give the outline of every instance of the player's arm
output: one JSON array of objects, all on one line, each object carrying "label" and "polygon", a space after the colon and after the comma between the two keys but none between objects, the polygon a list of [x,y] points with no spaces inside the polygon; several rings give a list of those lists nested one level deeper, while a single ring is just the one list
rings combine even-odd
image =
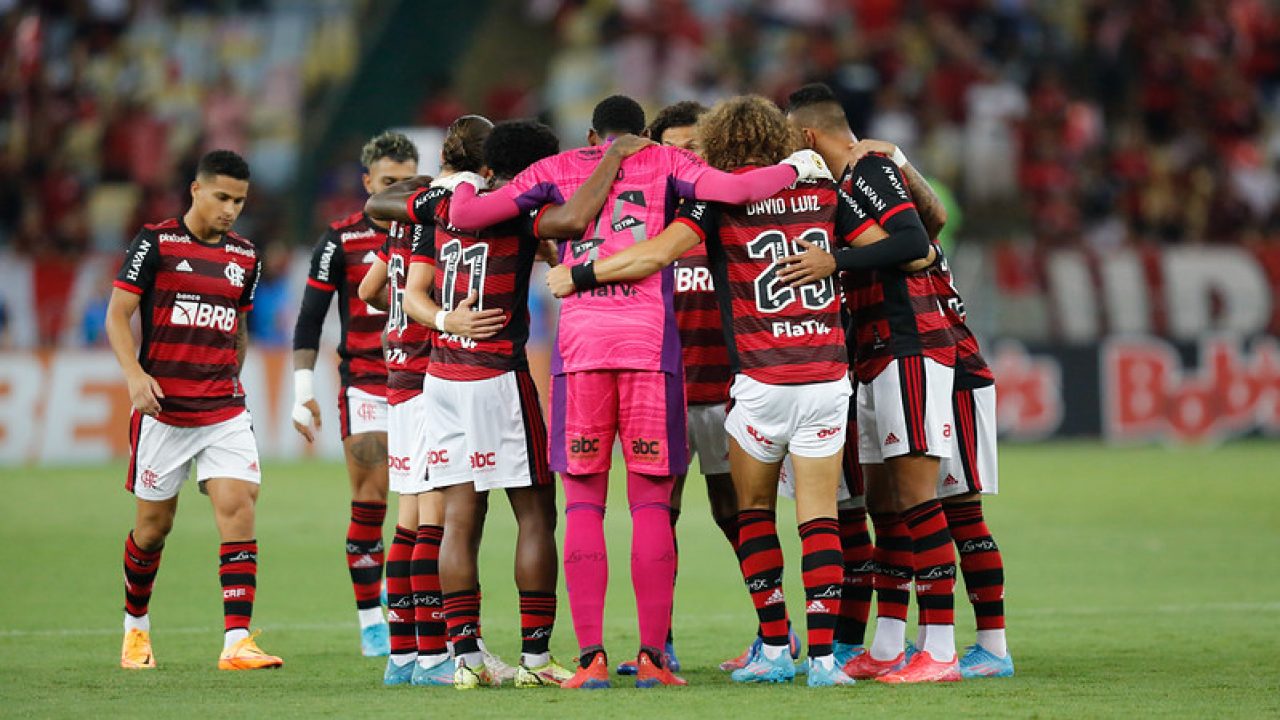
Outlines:
[{"label": "player's arm", "polygon": [[474,291],[452,311],[445,311],[432,297],[435,273],[434,262],[415,259],[410,264],[403,301],[404,310],[410,319],[442,332],[478,340],[487,339],[497,334],[504,325],[504,312],[500,309],[477,311],[472,309],[479,299]]},{"label": "player's arm", "polygon": [[406,222],[412,220],[409,215],[409,199],[419,190],[429,185],[432,181],[432,177],[423,175],[400,181],[369,197],[365,206],[365,212],[376,219]]},{"label": "player's arm", "polygon": [[322,425],[320,406],[315,398],[313,378],[324,321],[337,288],[336,284],[344,275],[345,256],[336,233],[329,229],[314,246],[308,276],[293,336],[294,402],[291,414],[294,428],[310,442],[314,441],[315,433]]},{"label": "player's arm", "polygon": [[561,265],[548,271],[546,278],[547,286],[556,297],[565,297],[576,291],[587,290],[606,283],[636,281],[652,275],[673,262],[704,239],[700,229],[682,218],[678,218],[657,236],[635,244],[617,253],[597,261],[571,266]]},{"label": "player's arm", "polygon": [[243,369],[249,343],[248,322],[247,323],[248,313],[244,311],[239,311],[238,318],[236,336],[236,345],[237,365],[238,369]]},{"label": "player's arm", "polygon": [[874,225],[882,227],[889,236],[880,242],[858,247],[842,247],[833,254],[802,239],[797,239],[797,244],[804,248],[803,252],[780,259],[779,279],[795,287],[824,279],[838,270],[844,271],[893,267],[929,257],[932,251],[930,241],[900,174],[891,160],[880,155],[871,155],[858,162],[848,188],[839,188],[836,228],[838,240],[848,243]]},{"label": "player's arm", "polygon": [[376,255],[376,259],[371,264],[357,289],[358,296],[362,301],[378,310],[385,312],[389,310],[387,294],[388,272],[387,260],[389,255],[389,243],[385,242]]},{"label": "player's arm", "polygon": [[879,153],[891,158],[901,171],[908,183],[910,193],[915,203],[925,229],[931,239],[937,239],[949,219],[945,206],[927,180],[915,167],[895,144],[884,141],[869,139],[862,139],[850,148],[849,166],[854,167],[862,157],[872,153]]},{"label": "player's arm", "polygon": [[257,287],[261,277],[262,267],[262,259],[257,259],[252,269],[245,280],[238,306],[236,340],[237,366],[237,373],[243,369],[249,343],[248,318],[248,313],[252,310]]},{"label": "player's arm", "polygon": [[687,157],[678,158],[673,174],[677,181],[677,187],[684,198],[738,205],[761,200],[772,196],[799,180],[833,179],[820,155],[811,150],[800,150],[778,164],[741,173],[727,173],[704,165],[693,154],[686,151]]},{"label": "player's arm", "polygon": [[651,140],[630,134],[617,137],[605,152],[588,178],[563,205],[547,205],[537,215],[534,222],[534,232],[537,237],[547,239],[568,239],[582,236],[602,209],[614,181],[618,175],[623,160],[654,144]]},{"label": "player's arm", "polygon": [[[159,383],[142,368],[138,358],[138,349],[131,325],[131,318],[139,309],[144,290],[152,286],[159,263],[158,241],[144,232],[136,237],[130,247],[114,284],[106,315],[105,327],[108,340],[125,377],[132,406],[140,413],[154,416],[160,412],[160,400],[165,396]],[[143,322],[148,322],[150,318],[143,318]]]}]

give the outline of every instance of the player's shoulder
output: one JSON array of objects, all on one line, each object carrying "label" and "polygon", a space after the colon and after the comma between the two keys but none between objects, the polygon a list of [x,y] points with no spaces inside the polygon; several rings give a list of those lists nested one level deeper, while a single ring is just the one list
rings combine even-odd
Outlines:
[{"label": "player's shoulder", "polygon": [[225,238],[225,242],[224,246],[227,252],[240,255],[251,258],[256,259],[257,255],[255,244],[247,238],[233,231],[227,231]]},{"label": "player's shoulder", "polygon": [[[689,150],[674,146],[662,145],[657,147],[670,161],[684,163],[699,165],[706,165],[705,161],[695,153]],[[639,153],[635,157],[640,157],[650,150]]]},{"label": "player's shoulder", "polygon": [[339,232],[367,225],[366,217],[363,211],[358,211],[329,223],[329,229]]},{"label": "player's shoulder", "polygon": [[167,219],[154,223],[143,224],[143,231],[156,233],[165,231],[180,230],[181,227],[178,219],[176,217]]}]

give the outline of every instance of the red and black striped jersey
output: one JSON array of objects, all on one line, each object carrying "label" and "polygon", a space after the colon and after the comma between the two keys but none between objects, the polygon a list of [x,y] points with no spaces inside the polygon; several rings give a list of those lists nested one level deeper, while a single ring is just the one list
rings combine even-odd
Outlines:
[{"label": "red and black striped jersey", "polygon": [[[939,294],[938,262],[916,273],[892,268],[844,272],[842,279],[845,304],[850,316],[855,348],[854,369],[859,382],[870,382],[895,358],[922,355],[949,367],[955,367],[956,353],[953,321],[944,309],[944,300]],[[905,179],[892,161],[882,155],[867,155],[841,181],[841,204],[863,218],[855,232],[844,237],[851,238],[873,223],[883,225],[900,212],[916,213]]]},{"label": "red and black striped jersey", "polygon": [[539,245],[533,225],[537,210],[477,233],[462,231],[448,223],[451,191],[441,188],[426,188],[414,194],[409,201],[411,219],[432,226],[434,242],[423,244],[424,253],[414,255],[413,262],[428,262],[436,266],[433,298],[444,310],[451,310],[473,293],[477,295],[475,310],[498,309],[504,310],[505,324],[495,336],[482,341],[451,334],[439,333],[434,337],[429,373],[445,380],[468,381],[492,378],[514,370],[526,370],[528,365],[525,347],[529,333],[528,299],[530,276]]},{"label": "red and black striped jersey", "polygon": [[686,398],[691,405],[724,403],[728,401],[731,378],[728,351],[706,247],[701,242],[674,263],[674,306],[681,344]]},{"label": "red and black striped jersey", "polygon": [[[359,298],[358,287],[386,240],[386,231],[379,227],[362,211],[332,223],[314,247],[307,283],[308,287],[327,295],[321,303],[304,305],[319,310],[319,317],[307,319],[318,326],[322,324],[331,296],[337,295],[341,334],[337,348],[341,381],[344,387],[353,387],[381,397],[386,391],[387,373],[381,342],[381,334],[387,320],[383,312],[373,308]],[[295,349],[299,338],[307,333],[295,333]],[[318,345],[318,331],[313,342]],[[305,320],[299,317],[299,326]]]},{"label": "red and black striped jersey", "polygon": [[143,227],[131,244],[113,286],[141,296],[140,310],[142,337],[139,359],[142,369],[157,380],[164,394],[157,419],[169,425],[188,427],[210,425],[230,419],[245,411],[244,393],[238,376],[237,341],[240,314],[251,310],[261,265],[252,242],[230,231],[214,243],[199,242],[180,219],[171,219]]},{"label": "red and black striped jersey", "polygon": [[937,271],[932,275],[937,285],[937,293],[942,300],[944,309],[952,321],[952,329],[956,345],[956,368],[954,385],[957,390],[969,390],[989,386],[995,383],[994,375],[981,353],[976,336],[967,326],[965,305],[956,288],[949,263],[941,248],[935,244],[939,259],[936,265]]},{"label": "red and black striped jersey", "polygon": [[386,362],[387,372],[386,389],[388,404],[395,405],[406,401],[422,393],[424,377],[429,366],[434,330],[409,319],[402,307],[409,266],[414,255],[423,252],[422,246],[432,240],[423,225],[397,222],[393,222],[388,230],[386,240],[378,255],[387,265],[388,309],[386,327]]},{"label": "red and black striped jersey", "polygon": [[731,370],[775,386],[840,380],[847,372],[847,356],[840,319],[840,307],[833,277],[794,290],[778,279],[779,259],[803,251],[795,239],[802,239],[831,251],[836,228],[837,194],[833,181],[802,181],[764,200],[743,207],[687,201],[681,208],[676,221],[692,227],[705,242],[718,300]]}]

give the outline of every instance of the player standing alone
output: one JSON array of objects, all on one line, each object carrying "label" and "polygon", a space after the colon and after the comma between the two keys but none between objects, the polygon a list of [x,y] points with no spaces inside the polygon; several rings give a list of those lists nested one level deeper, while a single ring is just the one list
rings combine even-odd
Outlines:
[{"label": "player standing alone", "polygon": [[[387,316],[360,299],[357,288],[385,242],[387,223],[358,212],[332,223],[314,247],[309,275],[294,333],[295,399],[293,418],[295,427],[310,443],[321,424],[321,412],[314,395],[313,376],[323,324],[333,295],[338,295],[341,333],[338,346],[341,387],[339,398],[340,430],[352,493],[350,520],[345,543],[348,567],[354,591],[361,630],[362,653],[366,656],[386,655],[389,649],[388,628],[380,607],[380,588],[384,559],[382,534],[388,489],[386,372],[381,337]],[[361,153],[364,189],[371,194],[416,174],[418,153],[412,142],[401,133],[385,132],[368,141]]]},{"label": "player standing alone", "polygon": [[[105,322],[109,341],[126,378],[133,409],[130,424],[131,459],[125,487],[136,495],[136,520],[125,544],[125,634],[120,665],[128,669],[154,668],[148,607],[165,540],[174,521],[179,493],[193,466],[202,492],[209,495],[221,541],[219,575],[222,587],[225,633],[218,669],[237,670],[281,667],[283,660],[260,651],[248,630],[255,596],[258,546],[255,537],[255,506],[260,480],[256,441],[238,375],[247,347],[246,313],[251,309],[260,266],[253,243],[229,231],[242,209],[248,191],[249,167],[233,152],[218,149],[201,158],[191,188],[192,206],[183,217],[145,226],[134,239],[114,285]],[[136,345],[129,322],[135,312],[141,312],[141,346]]]}]

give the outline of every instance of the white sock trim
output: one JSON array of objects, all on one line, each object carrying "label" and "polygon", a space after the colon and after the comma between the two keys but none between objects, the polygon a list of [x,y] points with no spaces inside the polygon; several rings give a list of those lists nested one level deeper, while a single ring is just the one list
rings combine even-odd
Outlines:
[{"label": "white sock trim", "polygon": [[224,650],[230,649],[236,643],[245,638],[249,637],[249,633],[248,629],[238,628],[226,631],[224,638]]},{"label": "white sock trim", "polygon": [[375,608],[357,609],[360,626],[362,630],[373,625],[383,624],[386,622],[381,607],[373,607]]},{"label": "white sock trim", "polygon": [[150,625],[149,614],[135,617],[125,612],[123,625],[126,632],[134,629],[146,632],[150,632]]},{"label": "white sock trim", "polygon": [[893,618],[878,617],[876,623],[876,627],[869,653],[874,660],[889,661],[898,658],[904,650],[907,622]]}]

